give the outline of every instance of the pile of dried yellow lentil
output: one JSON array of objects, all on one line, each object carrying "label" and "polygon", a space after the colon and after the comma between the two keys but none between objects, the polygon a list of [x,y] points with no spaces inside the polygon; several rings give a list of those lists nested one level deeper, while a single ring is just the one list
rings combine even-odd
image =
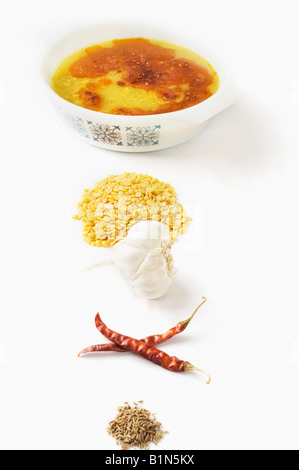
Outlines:
[{"label": "pile of dried yellow lentil", "polygon": [[172,236],[172,242],[176,239],[179,233],[184,233],[191,220],[186,214],[182,205],[178,203],[175,190],[172,186],[148,175],[129,173],[118,175],[111,175],[97,183],[93,189],[86,189],[78,207],[78,214],[73,217],[84,222],[83,233],[84,241],[90,245],[98,247],[109,247],[118,240],[125,237],[133,225],[140,221],[153,220],[159,221],[168,225]]}]

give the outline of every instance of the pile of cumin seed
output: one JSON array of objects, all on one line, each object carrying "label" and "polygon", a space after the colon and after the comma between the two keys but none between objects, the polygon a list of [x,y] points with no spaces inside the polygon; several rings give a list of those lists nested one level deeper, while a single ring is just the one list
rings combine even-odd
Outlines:
[{"label": "pile of cumin seed", "polygon": [[155,413],[152,413],[141,406],[144,401],[138,401],[138,403],[134,402],[132,407],[128,402],[124,402],[124,405],[117,408],[118,413],[115,419],[109,423],[107,430],[108,434],[115,438],[117,445],[121,445],[122,450],[126,450],[132,447],[147,450],[149,449],[149,443],[152,442],[157,445],[161,438],[169,432],[161,430],[162,425],[156,418]]}]

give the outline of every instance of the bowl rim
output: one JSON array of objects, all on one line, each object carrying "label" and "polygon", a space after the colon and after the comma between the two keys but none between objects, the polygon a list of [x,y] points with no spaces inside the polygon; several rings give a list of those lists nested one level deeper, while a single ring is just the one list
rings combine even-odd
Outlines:
[{"label": "bowl rim", "polygon": [[[133,122],[144,120],[153,120],[175,117],[175,119],[182,118],[179,120],[184,121],[184,117],[190,116],[190,110],[194,113],[201,108],[203,104],[211,103],[218,99],[226,84],[232,81],[228,75],[223,60],[209,46],[208,49],[220,66],[215,68],[219,78],[219,88],[213,95],[200,103],[180,110],[162,113],[139,115],[121,115],[91,110],[75,104],[63,98],[54,91],[45,76],[45,70],[47,59],[53,50],[73,36],[87,32],[95,28],[99,28],[102,26],[121,27],[132,28],[136,27],[136,23],[132,23],[123,21],[106,21],[108,22],[94,23],[69,30],[67,34],[63,34],[56,37],[47,48],[43,55],[41,63],[40,72],[43,83],[51,97],[64,105],[62,106],[67,106],[79,113],[100,118],[111,119],[125,121],[129,120]],[[185,38],[186,41],[190,40],[200,44],[201,38],[195,40],[191,36],[185,35],[179,36],[179,40]],[[176,34],[178,33],[168,27],[166,28],[163,27],[163,33]],[[138,26],[147,28],[151,26],[148,22],[139,22]],[[214,66],[212,61],[211,61],[203,55],[202,57]],[[188,48],[199,54],[195,49]],[[142,37],[148,38],[148,35]],[[175,43],[169,39],[169,42]],[[205,48],[207,47],[203,40]],[[138,37],[133,35],[130,37]]]}]

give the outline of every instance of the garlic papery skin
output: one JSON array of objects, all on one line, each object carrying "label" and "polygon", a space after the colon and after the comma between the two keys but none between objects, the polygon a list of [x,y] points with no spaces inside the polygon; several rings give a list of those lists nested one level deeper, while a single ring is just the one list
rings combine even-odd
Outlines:
[{"label": "garlic papery skin", "polygon": [[148,300],[152,300],[160,298],[166,295],[170,288],[172,283],[172,278],[174,271],[172,261],[172,257],[169,252],[165,257],[165,252],[170,249],[165,247],[161,250],[158,249],[150,251],[142,263],[131,283],[133,287],[134,291],[137,296]]},{"label": "garlic papery skin", "polygon": [[112,261],[122,272],[130,282],[136,295],[147,300],[162,298],[168,291],[172,283],[172,278],[175,272],[173,264],[173,258],[171,252],[171,235],[168,227],[164,224],[154,221],[148,221],[146,222],[140,222],[133,226],[128,235],[113,248]]},{"label": "garlic papery skin", "polygon": [[141,221],[134,225],[130,230],[128,234],[125,239],[126,243],[131,246],[137,247],[143,250],[149,251],[154,249],[161,248],[161,244],[164,242],[167,244],[171,244],[171,235],[168,226],[160,222],[156,221]]},{"label": "garlic papery skin", "polygon": [[132,246],[126,243],[126,239],[120,242],[113,248],[112,261],[123,273],[126,277],[132,278],[135,276],[146,255],[145,251],[140,248]]}]

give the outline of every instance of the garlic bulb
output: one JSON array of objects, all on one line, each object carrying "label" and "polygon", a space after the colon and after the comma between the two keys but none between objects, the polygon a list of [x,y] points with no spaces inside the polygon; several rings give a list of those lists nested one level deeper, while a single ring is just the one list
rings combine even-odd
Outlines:
[{"label": "garlic bulb", "polygon": [[168,227],[164,224],[154,221],[146,222],[142,221],[133,226],[126,238],[117,244],[113,251],[112,261],[123,273],[129,280],[137,296],[150,300],[159,298],[165,295],[168,291],[172,282],[172,278],[174,274],[173,259],[171,252],[171,236]]},{"label": "garlic bulb", "polygon": [[[172,283],[172,278],[175,273],[171,251],[171,235],[169,229],[165,224],[154,221],[142,221],[133,226],[127,236],[112,248],[112,255],[110,260],[96,265],[97,266],[109,263],[115,264],[130,282],[136,295],[139,297],[149,300],[161,298],[167,293]],[[92,266],[90,269],[96,266]]]},{"label": "garlic bulb", "polygon": [[135,276],[131,282],[137,296],[147,299],[155,299],[160,298],[167,294],[172,282],[172,273],[173,269],[172,264],[172,256],[164,250],[164,252],[158,249],[154,250],[151,250],[145,258],[138,270]]}]

